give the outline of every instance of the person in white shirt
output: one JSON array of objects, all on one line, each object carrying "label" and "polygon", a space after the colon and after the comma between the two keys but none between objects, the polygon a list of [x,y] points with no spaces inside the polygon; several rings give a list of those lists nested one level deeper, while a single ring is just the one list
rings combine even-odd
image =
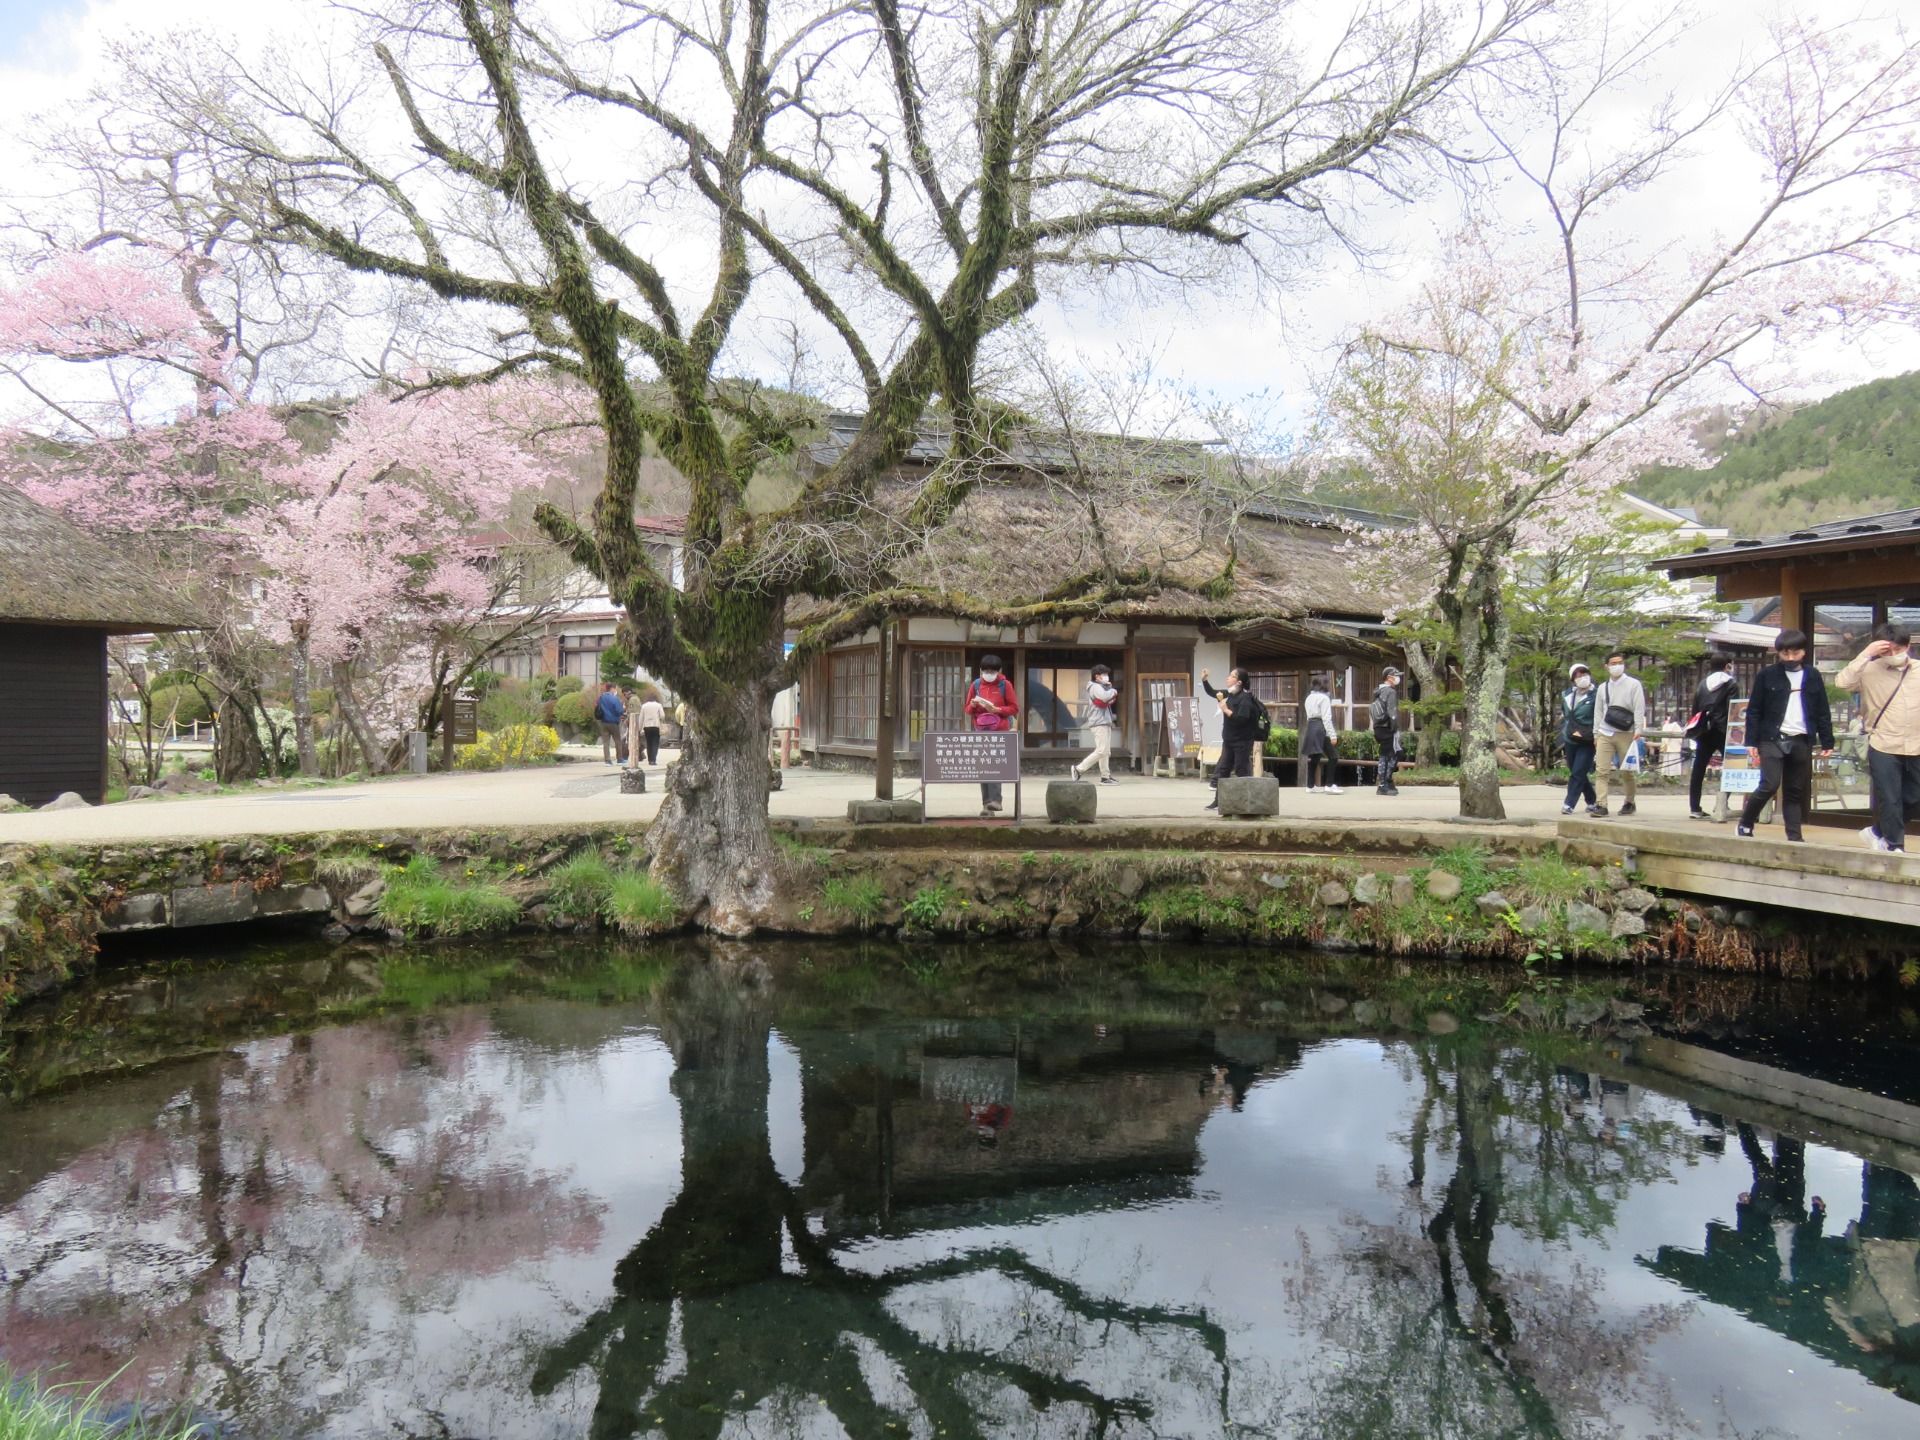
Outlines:
[{"label": "person in white shirt", "polygon": [[664,707],[657,697],[650,697],[638,707],[639,722],[644,740],[647,765],[652,766],[657,764],[662,726],[665,714]]},{"label": "person in white shirt", "polygon": [[1619,812],[1623,817],[1636,813],[1638,768],[1629,768],[1628,759],[1634,752],[1636,742],[1647,726],[1647,702],[1642,682],[1626,673],[1624,655],[1617,651],[1608,656],[1606,677],[1599,683],[1595,697],[1595,738],[1596,757],[1594,779],[1600,804],[1589,809],[1591,815],[1605,816],[1616,772],[1622,776],[1627,797]]},{"label": "person in white shirt", "polygon": [[1112,684],[1111,669],[1103,663],[1094,665],[1086,690],[1087,717],[1084,723],[1092,748],[1091,753],[1072,769],[1075,778],[1081,778],[1097,766],[1100,772],[1100,784],[1118,784],[1110,772],[1111,742],[1116,720],[1116,706],[1119,690]]},{"label": "person in white shirt", "polygon": [[1332,702],[1323,679],[1312,680],[1304,708],[1306,722],[1301,741],[1301,754],[1306,757],[1309,793],[1341,794],[1341,788],[1334,782],[1337,777],[1334,737],[1336,732]]}]

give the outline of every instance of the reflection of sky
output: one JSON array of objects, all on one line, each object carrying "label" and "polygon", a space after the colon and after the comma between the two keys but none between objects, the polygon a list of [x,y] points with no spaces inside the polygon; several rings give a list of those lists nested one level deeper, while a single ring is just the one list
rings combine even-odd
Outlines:
[{"label": "reflection of sky", "polygon": [[[366,1080],[317,1074],[316,1083],[365,1084],[374,1093],[429,1101],[415,1126],[372,1138],[399,1149],[426,1143],[436,1097],[484,1100],[494,1123],[463,1136],[462,1173],[550,1174],[600,1207],[601,1227],[589,1245],[525,1257],[493,1274],[452,1274],[453,1288],[410,1293],[404,1273],[344,1252],[327,1261],[328,1283],[352,1288],[363,1338],[339,1356],[300,1348],[303,1307],[327,1303],[290,1292],[286,1314],[240,1348],[242,1362],[285,1368],[259,1376],[283,1414],[325,1414],[328,1436],[418,1430],[432,1411],[456,1434],[503,1436],[579,1434],[599,1392],[591,1364],[575,1370],[550,1397],[534,1397],[526,1381],[539,1355],[605,1301],[615,1266],[658,1220],[679,1186],[680,1117],[670,1053],[638,1012],[545,1003],[495,1007],[483,1035],[434,1074],[420,1064]],[[845,1256],[848,1269],[869,1273],[991,1246],[1012,1246],[1050,1273],[1129,1306],[1200,1307],[1226,1327],[1236,1409],[1247,1424],[1339,1357],[1289,1297],[1304,1245],[1338,1276],[1359,1221],[1420,1231],[1407,1212],[1408,1133],[1417,1086],[1410,1047],[1343,1039],[1306,1047],[1295,1064],[1256,1079],[1241,1110],[1191,1108],[1196,1166],[1185,1189],[1126,1204],[1127,1180],[1100,1182],[1107,1208],[1063,1205],[1025,1225],[988,1224],[867,1239]],[[1863,1438],[1914,1434],[1914,1407],[1732,1312],[1702,1301],[1680,1326],[1653,1343],[1650,1366],[1672,1382],[1674,1400],[1702,1432]],[[929,1281],[893,1294],[888,1312],[921,1335],[993,1352],[1005,1324],[1087,1384],[1139,1384],[1155,1397],[1161,1434],[1218,1434],[1217,1367],[1191,1334],[1171,1325],[1080,1324],[1054,1299],[991,1273]],[[1576,1261],[1591,1267],[1602,1322],[1690,1299],[1636,1262],[1666,1245],[1700,1249],[1709,1219],[1729,1220],[1752,1175],[1731,1136],[1724,1154],[1675,1158],[1670,1177],[1630,1188],[1605,1236],[1530,1240],[1503,1218],[1492,1257],[1495,1269],[1523,1288],[1531,1272],[1566,1279]],[[778,1030],[770,1040],[769,1139],[775,1168],[792,1184],[805,1161],[800,1098],[803,1067],[830,1065],[844,1037]],[[1860,1214],[1860,1162],[1838,1151],[1808,1147],[1807,1192],[1828,1200],[1830,1236]],[[85,1186],[87,1167],[140,1143],[137,1130],[67,1162],[0,1221],[0,1250],[32,1242],[15,1228],[28,1209],[59,1187]],[[302,1285],[306,1270],[275,1271],[274,1236],[311,1246],[325,1217],[319,1208],[282,1218],[254,1272],[258,1288]],[[137,1250],[166,1242],[167,1223],[142,1221],[102,1305],[140,1306],[143,1282]],[[1645,1094],[1623,1128],[1622,1150],[1642,1144],[1660,1121],[1697,1132],[1683,1105]],[[817,1414],[785,1430],[770,1411],[731,1420],[725,1434],[836,1434]],[[1015,1139],[1045,1123],[1047,1079],[1035,1078],[1016,1106]],[[1453,1164],[1437,1124],[1425,1194],[1430,1217]],[[119,1081],[35,1103],[111,1109]],[[237,1064],[285,1063],[287,1040],[242,1048]],[[189,1172],[180,1184],[178,1225],[191,1241],[196,1213]],[[1650,1433],[1657,1418],[1625,1408],[1613,1417],[1627,1434]],[[1027,1433],[1011,1410],[986,1433]],[[34,1305],[43,1276],[16,1289],[16,1302]],[[1167,1089],[1129,1090],[1123,1070],[1113,1094],[1170,1095]],[[877,1357],[866,1368],[884,1392],[886,1365]],[[1527,1162],[1517,1149],[1507,1157],[1510,1178]],[[953,1144],[974,1144],[956,1124]]]}]

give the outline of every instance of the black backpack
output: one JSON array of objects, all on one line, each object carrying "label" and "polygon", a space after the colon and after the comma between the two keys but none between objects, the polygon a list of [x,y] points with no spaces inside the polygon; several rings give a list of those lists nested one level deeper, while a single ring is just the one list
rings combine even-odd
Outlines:
[{"label": "black backpack", "polygon": [[1264,745],[1271,733],[1272,725],[1270,714],[1258,696],[1248,691],[1248,696],[1252,699],[1255,709],[1253,726],[1255,738]]}]

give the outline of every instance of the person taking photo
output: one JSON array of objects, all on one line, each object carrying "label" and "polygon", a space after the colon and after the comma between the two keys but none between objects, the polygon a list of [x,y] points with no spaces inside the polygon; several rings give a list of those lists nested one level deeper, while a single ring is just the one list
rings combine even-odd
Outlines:
[{"label": "person taking photo", "polygon": [[1227,687],[1221,691],[1210,685],[1210,671],[1202,669],[1201,680],[1204,693],[1216,700],[1222,719],[1222,744],[1214,778],[1215,796],[1204,809],[1218,810],[1218,782],[1230,776],[1251,777],[1253,752],[1261,705],[1248,689],[1248,674],[1242,666],[1229,670]]},{"label": "person taking photo", "polygon": [[1920,823],[1920,678],[1908,677],[1912,667],[1910,631],[1903,625],[1883,624],[1875,630],[1871,643],[1836,677],[1839,687],[1859,694],[1868,744],[1867,755],[1875,822],[1860,832],[1863,840],[1876,851],[1904,854],[1906,830]]}]

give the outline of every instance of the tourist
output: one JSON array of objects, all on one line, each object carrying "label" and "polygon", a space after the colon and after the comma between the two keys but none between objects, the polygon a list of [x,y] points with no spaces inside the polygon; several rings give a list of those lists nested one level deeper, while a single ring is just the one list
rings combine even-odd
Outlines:
[{"label": "tourist", "polygon": [[[656,694],[650,693],[648,698],[638,708],[638,724],[644,743],[647,765],[652,766],[657,764],[661,733],[665,710]],[[637,764],[639,746],[635,745],[635,758]]]},{"label": "tourist", "polygon": [[615,765],[621,742],[620,731],[625,709],[613,683],[603,683],[601,692],[596,702],[594,713],[598,726],[604,764]]},{"label": "tourist", "polygon": [[[1018,712],[1018,704],[1014,687],[1002,672],[1002,662],[997,655],[989,654],[982,657],[978,677],[970,686],[964,709],[976,730],[997,732],[1011,730]],[[1003,809],[1003,784],[999,782],[981,782],[982,817],[997,815]]]},{"label": "tourist", "polygon": [[1797,629],[1783,629],[1776,636],[1775,649],[1778,660],[1758,673],[1747,716],[1747,740],[1762,759],[1761,785],[1747,797],[1736,833],[1751,838],[1759,817],[1777,792],[1781,794],[1782,819],[1788,842],[1801,843],[1803,820],[1812,803],[1813,740],[1817,737],[1821,755],[1831,754],[1833,743],[1830,709],[1822,676],[1806,667],[1807,636]]},{"label": "tourist", "polygon": [[1920,678],[1909,683],[1911,633],[1904,625],[1882,624],[1874,633],[1872,641],[1837,677],[1838,685],[1859,695],[1865,720],[1868,765],[1875,822],[1860,833],[1874,850],[1904,854],[1906,831],[1910,824],[1920,824]]},{"label": "tourist", "polygon": [[1710,662],[1708,672],[1697,687],[1693,702],[1693,713],[1686,730],[1694,745],[1690,778],[1690,817],[1697,819],[1711,818],[1702,807],[1703,782],[1714,755],[1724,755],[1729,708],[1739,691],[1733,673],[1734,662],[1732,656],[1720,656]]},{"label": "tourist", "polygon": [[1118,784],[1110,772],[1111,742],[1116,720],[1116,712],[1119,690],[1112,684],[1111,669],[1107,664],[1102,663],[1094,665],[1087,688],[1087,717],[1084,728],[1089,729],[1092,752],[1072,770],[1078,779],[1097,767],[1100,773],[1100,783],[1104,785]]},{"label": "tourist", "polygon": [[1595,724],[1596,776],[1600,802],[1591,813],[1606,816],[1616,774],[1622,776],[1627,799],[1618,812],[1624,817],[1636,812],[1638,770],[1640,764],[1639,737],[1647,726],[1647,698],[1640,680],[1626,673],[1624,653],[1616,651],[1608,656],[1606,678],[1597,686]]},{"label": "tourist", "polygon": [[1569,669],[1569,687],[1563,694],[1563,717],[1561,737],[1569,773],[1569,779],[1561,814],[1571,815],[1583,797],[1590,815],[1601,814],[1591,777],[1595,756],[1595,716],[1596,696],[1589,666],[1576,662]]},{"label": "tourist", "polygon": [[1399,793],[1394,783],[1399,729],[1399,708],[1398,687],[1403,676],[1398,668],[1389,666],[1383,671],[1382,680],[1373,697],[1370,709],[1371,728],[1379,751],[1376,793],[1394,797]]},{"label": "tourist", "polygon": [[1301,739],[1301,753],[1306,759],[1309,793],[1341,794],[1341,788],[1337,784],[1334,711],[1325,680],[1316,677],[1311,682],[1304,708],[1306,723]]},{"label": "tourist", "polygon": [[1215,796],[1204,808],[1210,810],[1218,810],[1218,783],[1229,776],[1247,777],[1253,775],[1252,758],[1257,736],[1258,720],[1263,708],[1248,687],[1248,673],[1242,666],[1229,670],[1227,688],[1218,691],[1210,684],[1210,671],[1202,670],[1201,677],[1203,691],[1217,702],[1222,720],[1222,744],[1214,778]]}]

